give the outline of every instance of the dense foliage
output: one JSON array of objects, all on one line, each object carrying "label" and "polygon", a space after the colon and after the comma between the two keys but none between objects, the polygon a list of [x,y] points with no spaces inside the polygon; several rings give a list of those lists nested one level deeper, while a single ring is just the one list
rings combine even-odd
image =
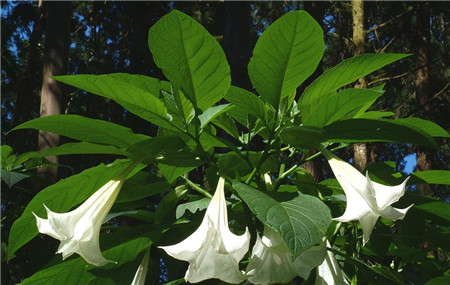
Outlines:
[{"label": "dense foliage", "polygon": [[[352,56],[337,47],[350,36],[343,23],[345,4],[333,4],[324,17],[327,24],[321,25],[306,11],[287,11],[300,8],[298,3],[251,3],[255,19],[252,36],[256,41],[248,67],[248,77],[254,89],[249,90],[233,85],[233,73],[219,39],[209,34],[217,29],[213,20],[223,9],[220,3],[199,4],[163,3],[153,4],[164,17],[148,17],[148,44],[153,59],[136,47],[126,55],[111,56],[110,50],[127,50],[127,24],[134,28],[133,45],[142,43],[142,35],[137,32],[139,24],[125,19],[114,21],[107,13],[117,13],[105,4],[79,2],[73,19],[79,27],[71,51],[71,75],[55,76],[55,80],[73,87],[66,114],[37,118],[37,110],[28,113],[29,117],[12,122],[14,115],[13,95],[20,75],[35,80],[41,75],[27,57],[18,53],[27,49],[17,45],[27,31],[14,31],[8,22],[1,26],[10,41],[2,42],[2,110],[2,136],[14,127],[8,135],[28,129],[50,131],[66,138],[60,146],[37,152],[27,143],[2,145],[2,275],[2,281],[31,284],[91,284],[129,284],[144,259],[148,284],[195,282],[215,277],[227,282],[270,283],[254,279],[266,265],[258,263],[257,248],[265,238],[277,243],[271,250],[286,263],[297,261],[292,279],[268,279],[273,282],[318,283],[323,261],[336,257],[346,282],[365,284],[416,284],[448,282],[449,205],[440,199],[448,196],[445,186],[433,188],[434,197],[415,194],[415,185],[430,184],[450,185],[449,174],[445,169],[448,152],[445,143],[449,136],[445,119],[440,115],[445,105],[441,90],[448,74],[433,76],[432,114],[410,103],[393,117],[395,110],[408,94],[408,88],[385,78],[411,69],[411,49],[392,49],[403,53],[387,53],[395,44],[381,43],[395,39],[389,31],[377,32],[380,27],[372,27],[368,36],[377,52]],[[192,234],[206,244],[212,239],[210,246],[237,264],[237,273],[224,266],[225,278],[219,273],[203,275],[201,259],[183,259],[187,254],[167,246],[179,243]],[[418,146],[437,151],[436,169],[412,173],[408,178],[401,169],[401,155]],[[367,166],[367,178],[348,164],[348,146],[354,143],[372,143],[385,146],[379,153],[379,162]],[[33,169],[50,165],[44,158],[52,155],[64,156],[59,168],[65,178],[36,192],[46,182],[33,175]],[[37,28],[38,19],[32,19],[33,4],[7,4],[9,19],[16,13]],[[320,177],[312,174],[302,166],[311,161],[320,161],[324,166]],[[247,251],[236,253],[229,248],[238,245],[237,236],[248,236]],[[444,35],[434,28],[436,48],[446,50]],[[350,85],[363,76],[369,79],[368,88],[354,88]],[[113,8],[128,9],[137,14],[145,14],[130,4],[115,4]],[[392,21],[402,21],[417,11],[407,6],[405,12]],[[67,261],[55,254],[55,239],[62,241],[59,251]],[[37,75],[10,73],[14,70],[33,70]],[[192,242],[182,250],[200,254]],[[188,13],[193,8],[195,19],[173,8],[173,4]],[[277,16],[257,20],[268,9]],[[321,64],[328,66],[322,75],[313,75]],[[208,262],[214,263],[215,253],[207,252]],[[431,23],[438,26],[440,19],[436,13]],[[275,276],[284,270],[271,266]],[[186,274],[187,263],[176,259],[186,260],[193,267]],[[345,220],[347,211],[359,213]],[[111,29],[117,33],[102,34],[102,29]],[[435,53],[435,64],[445,53]],[[363,219],[368,215],[374,219],[372,225]],[[376,9],[371,9],[373,18],[380,17]],[[410,114],[433,120],[440,124],[414,117]],[[225,231],[228,238],[216,240]],[[313,255],[321,247],[324,255]],[[20,268],[31,263],[28,272]],[[75,53],[82,49],[84,58]],[[138,70],[147,75],[131,74]],[[382,7],[387,12],[391,3]]]}]

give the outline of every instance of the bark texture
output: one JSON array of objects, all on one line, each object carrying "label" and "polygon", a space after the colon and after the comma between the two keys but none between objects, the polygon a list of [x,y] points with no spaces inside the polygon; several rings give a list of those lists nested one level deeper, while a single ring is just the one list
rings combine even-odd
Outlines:
[{"label": "bark texture", "polygon": [[[45,36],[45,48],[43,72],[43,80],[41,94],[40,116],[43,117],[51,115],[60,114],[63,99],[63,84],[56,81],[49,77],[57,75],[67,74],[69,37],[70,27],[70,2],[46,2],[47,16],[47,20]],[[40,131],[38,139],[38,150],[42,151],[59,145],[59,135],[44,131]],[[52,183],[57,180],[57,167],[38,168],[38,175]],[[46,157],[51,162],[55,163],[59,162],[56,156]]]},{"label": "bark texture", "polygon": [[[359,1],[351,1],[352,14],[353,24],[353,43],[355,48],[354,53],[355,56],[364,53],[365,49],[365,40],[364,17],[364,2],[357,0]],[[364,171],[367,166],[368,162],[368,156],[367,145],[364,143],[357,143],[353,145],[354,157],[354,164],[356,168],[360,171]],[[367,83],[365,78],[360,78],[356,84],[355,83],[355,88],[367,88]]]}]

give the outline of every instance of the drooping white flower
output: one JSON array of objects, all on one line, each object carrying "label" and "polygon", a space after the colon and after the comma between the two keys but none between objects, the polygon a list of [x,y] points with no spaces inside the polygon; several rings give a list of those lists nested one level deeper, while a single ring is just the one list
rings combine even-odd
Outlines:
[{"label": "drooping white flower", "polygon": [[[342,272],[338,263],[332,251],[327,251],[325,259],[321,265],[317,267],[317,271],[316,276],[315,285],[345,285],[349,284],[343,276]],[[326,243],[327,247],[332,247],[327,239]]]},{"label": "drooping white flower", "polygon": [[241,236],[235,235],[229,230],[225,196],[224,193],[224,179],[220,177],[216,191],[206,211],[206,213],[200,226],[194,233],[179,243],[171,246],[161,246],[169,255],[177,259],[189,262],[189,266],[185,276],[185,282],[195,283],[212,278],[217,278],[225,282],[234,284],[239,283],[245,280],[245,276],[239,269],[238,263],[244,256],[248,250],[250,238],[248,230]]},{"label": "drooping white flower", "polygon": [[279,234],[268,226],[264,226],[264,230],[263,237],[257,236],[257,240],[252,250],[251,258],[247,270],[248,280],[254,284],[271,284],[286,283],[294,279],[297,275],[307,280],[311,270],[321,264],[325,257],[326,251],[325,244],[322,243],[307,250],[293,260],[292,255]]},{"label": "drooping white flower", "polygon": [[150,252],[150,250],[148,249],[145,254],[136,272],[133,280],[131,284],[132,285],[144,285],[148,268]]},{"label": "drooping white flower", "polygon": [[61,241],[58,249],[56,253],[62,253],[63,259],[67,258],[74,253],[78,253],[82,257],[89,263],[98,266],[102,266],[113,261],[105,259],[102,254],[99,245],[99,235],[101,226],[106,216],[113,205],[124,181],[124,175],[121,175],[108,182],[98,190],[76,209],[66,213],[57,213],[53,212],[44,205],[47,212],[48,219],[42,219],[35,214],[37,225],[39,232],[50,236]]},{"label": "drooping white flower", "polygon": [[403,219],[406,213],[413,205],[403,209],[394,208],[390,205],[396,202],[404,195],[407,178],[402,184],[395,186],[387,186],[371,181],[367,172],[366,177],[351,165],[335,156],[328,151],[323,149],[322,153],[325,155],[329,163],[336,178],[346,194],[347,204],[344,214],[340,217],[333,219],[338,221],[345,222],[353,220],[359,220],[363,231],[363,244],[367,243],[374,227],[377,221],[380,216],[387,219],[395,221],[399,219]]}]

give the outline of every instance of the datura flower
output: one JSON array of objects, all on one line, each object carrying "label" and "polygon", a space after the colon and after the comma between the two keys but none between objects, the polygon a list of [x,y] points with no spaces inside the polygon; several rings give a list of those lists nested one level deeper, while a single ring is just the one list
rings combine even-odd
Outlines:
[{"label": "datura flower", "polygon": [[132,285],[144,285],[147,273],[149,262],[150,250],[148,249],[145,254],[136,272],[133,280],[131,284]]},{"label": "datura flower", "polygon": [[239,269],[238,263],[244,256],[248,250],[250,238],[248,230],[241,236],[235,235],[229,230],[225,196],[224,193],[224,179],[220,178],[214,195],[210,202],[202,222],[198,229],[191,235],[179,243],[171,246],[165,246],[159,247],[164,250],[171,256],[177,259],[189,262],[189,266],[185,276],[185,282],[195,283],[212,278],[217,278],[225,282],[236,284],[245,280],[245,276]]},{"label": "datura flower", "polygon": [[124,181],[125,175],[120,175],[105,184],[76,209],[66,213],[57,213],[53,212],[44,205],[47,212],[48,219],[42,219],[33,213],[36,219],[39,232],[50,236],[61,241],[58,249],[56,253],[62,253],[63,260],[75,253],[77,253],[89,263],[98,266],[102,266],[113,261],[108,260],[103,257],[99,245],[99,235],[101,226],[106,216],[113,205]]},{"label": "datura flower", "polygon": [[282,238],[279,234],[268,226],[264,226],[264,230],[263,237],[257,236],[257,240],[252,250],[251,258],[247,270],[248,280],[254,284],[271,284],[286,283],[294,279],[297,275],[305,279],[307,279],[312,269],[320,265],[324,260],[326,252],[325,244],[322,243],[307,250],[293,260],[292,255]]},{"label": "datura flower", "polygon": [[[325,259],[321,265],[317,267],[317,271],[316,276],[315,285],[344,285],[349,284],[344,278],[339,265],[332,251],[327,251]],[[326,242],[327,247],[331,247],[328,240]]]},{"label": "datura flower", "polygon": [[403,209],[394,208],[390,205],[396,202],[404,195],[407,178],[402,184],[395,186],[387,186],[371,181],[368,174],[365,176],[348,163],[340,159],[327,150],[322,148],[322,152],[326,157],[336,178],[346,194],[347,202],[346,210],[342,216],[334,219],[338,221],[345,222],[353,220],[359,220],[363,231],[363,244],[367,243],[370,237],[374,227],[377,221],[380,216],[393,221],[403,219],[407,212],[413,205]]}]

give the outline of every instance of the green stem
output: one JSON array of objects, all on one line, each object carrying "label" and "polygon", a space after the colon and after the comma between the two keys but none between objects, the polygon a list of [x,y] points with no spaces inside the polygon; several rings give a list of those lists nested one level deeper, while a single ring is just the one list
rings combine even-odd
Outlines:
[{"label": "green stem", "polygon": [[268,156],[272,138],[270,137],[261,157],[257,164],[253,169],[250,175],[247,179],[245,183],[245,184],[249,184],[257,173],[264,162]]},{"label": "green stem", "polygon": [[280,187],[283,180],[289,175],[296,170],[299,166],[300,165],[296,164],[282,174],[280,175],[276,181],[274,186],[273,187],[273,191],[277,191],[279,187]]},{"label": "green stem", "polygon": [[198,185],[193,182],[186,177],[185,176],[181,176],[190,187],[201,194],[208,198],[212,199],[213,196],[209,192],[202,188]]}]

